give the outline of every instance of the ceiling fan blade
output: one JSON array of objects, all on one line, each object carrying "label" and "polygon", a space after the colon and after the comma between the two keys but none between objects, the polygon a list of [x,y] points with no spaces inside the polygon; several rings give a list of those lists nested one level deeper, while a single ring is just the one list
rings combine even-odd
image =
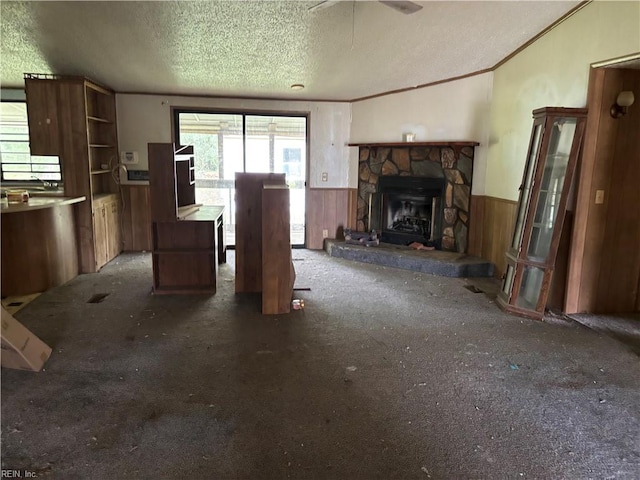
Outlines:
[{"label": "ceiling fan blade", "polygon": [[405,14],[412,14],[422,9],[422,5],[420,5],[411,1],[407,1],[399,0],[396,1],[392,0],[378,0],[382,3],[388,6]]}]

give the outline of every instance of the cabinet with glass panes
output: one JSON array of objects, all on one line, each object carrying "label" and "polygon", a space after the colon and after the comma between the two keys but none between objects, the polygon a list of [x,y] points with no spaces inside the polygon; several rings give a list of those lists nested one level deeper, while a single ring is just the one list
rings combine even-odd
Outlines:
[{"label": "cabinet with glass panes", "polygon": [[534,110],[534,120],[520,194],[513,237],[510,247],[506,253],[507,267],[501,292],[498,296],[498,304],[507,311],[533,318],[542,318],[545,310],[570,189],[586,122],[587,109],[548,107]]}]

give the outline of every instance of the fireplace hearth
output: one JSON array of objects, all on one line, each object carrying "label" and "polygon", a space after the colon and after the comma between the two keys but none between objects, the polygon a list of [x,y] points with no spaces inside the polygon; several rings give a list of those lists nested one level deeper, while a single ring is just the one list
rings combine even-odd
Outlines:
[{"label": "fireplace hearth", "polygon": [[387,143],[349,144],[359,147],[357,230],[362,232],[374,229],[380,232],[382,242],[406,245],[414,241],[423,243],[431,242],[443,250],[467,253],[474,149],[478,142],[446,142]]}]

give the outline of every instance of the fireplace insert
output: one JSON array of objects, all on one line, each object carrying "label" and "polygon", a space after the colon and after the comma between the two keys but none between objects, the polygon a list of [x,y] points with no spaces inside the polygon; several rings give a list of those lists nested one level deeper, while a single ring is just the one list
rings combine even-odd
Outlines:
[{"label": "fireplace insert", "polygon": [[384,176],[379,178],[378,193],[372,194],[370,218],[371,223],[370,228],[380,232],[381,241],[388,243],[401,244],[409,244],[413,242],[428,243],[436,245],[440,244],[442,222],[444,179],[406,176]]}]

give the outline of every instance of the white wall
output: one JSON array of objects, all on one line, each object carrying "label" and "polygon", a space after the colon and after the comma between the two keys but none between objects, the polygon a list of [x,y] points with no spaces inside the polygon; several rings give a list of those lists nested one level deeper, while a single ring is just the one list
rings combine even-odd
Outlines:
[{"label": "white wall", "polygon": [[[310,113],[309,126],[310,147],[309,170],[309,180],[311,188],[346,188],[349,182],[349,160],[350,150],[347,146],[350,131],[351,107],[350,103],[259,100],[245,99],[235,99],[127,94],[116,94],[119,151],[138,151],[140,159],[139,169],[147,169],[147,144],[153,142],[172,142],[171,121],[171,107],[195,107],[236,110],[275,111],[281,112]],[[328,178],[326,182],[321,182],[322,172],[327,172]]]},{"label": "white wall", "polygon": [[569,107],[585,107],[590,64],[640,51],[640,2],[592,2],[500,67],[494,73],[493,100],[491,114],[491,128],[487,170],[486,195],[513,200],[518,200],[518,189],[522,178],[532,123],[532,110],[546,106]]},{"label": "white wall", "polygon": [[[489,120],[492,91],[493,73],[487,73],[423,88],[356,102],[352,106],[351,142],[393,142],[402,141],[402,134],[409,132],[416,133],[416,141],[437,141],[444,140],[477,141],[480,145],[474,153],[473,194],[480,195],[484,193],[486,162],[489,133]],[[357,187],[357,175],[353,172],[350,177],[350,187]],[[352,153],[351,166],[357,172],[357,156]]]}]

